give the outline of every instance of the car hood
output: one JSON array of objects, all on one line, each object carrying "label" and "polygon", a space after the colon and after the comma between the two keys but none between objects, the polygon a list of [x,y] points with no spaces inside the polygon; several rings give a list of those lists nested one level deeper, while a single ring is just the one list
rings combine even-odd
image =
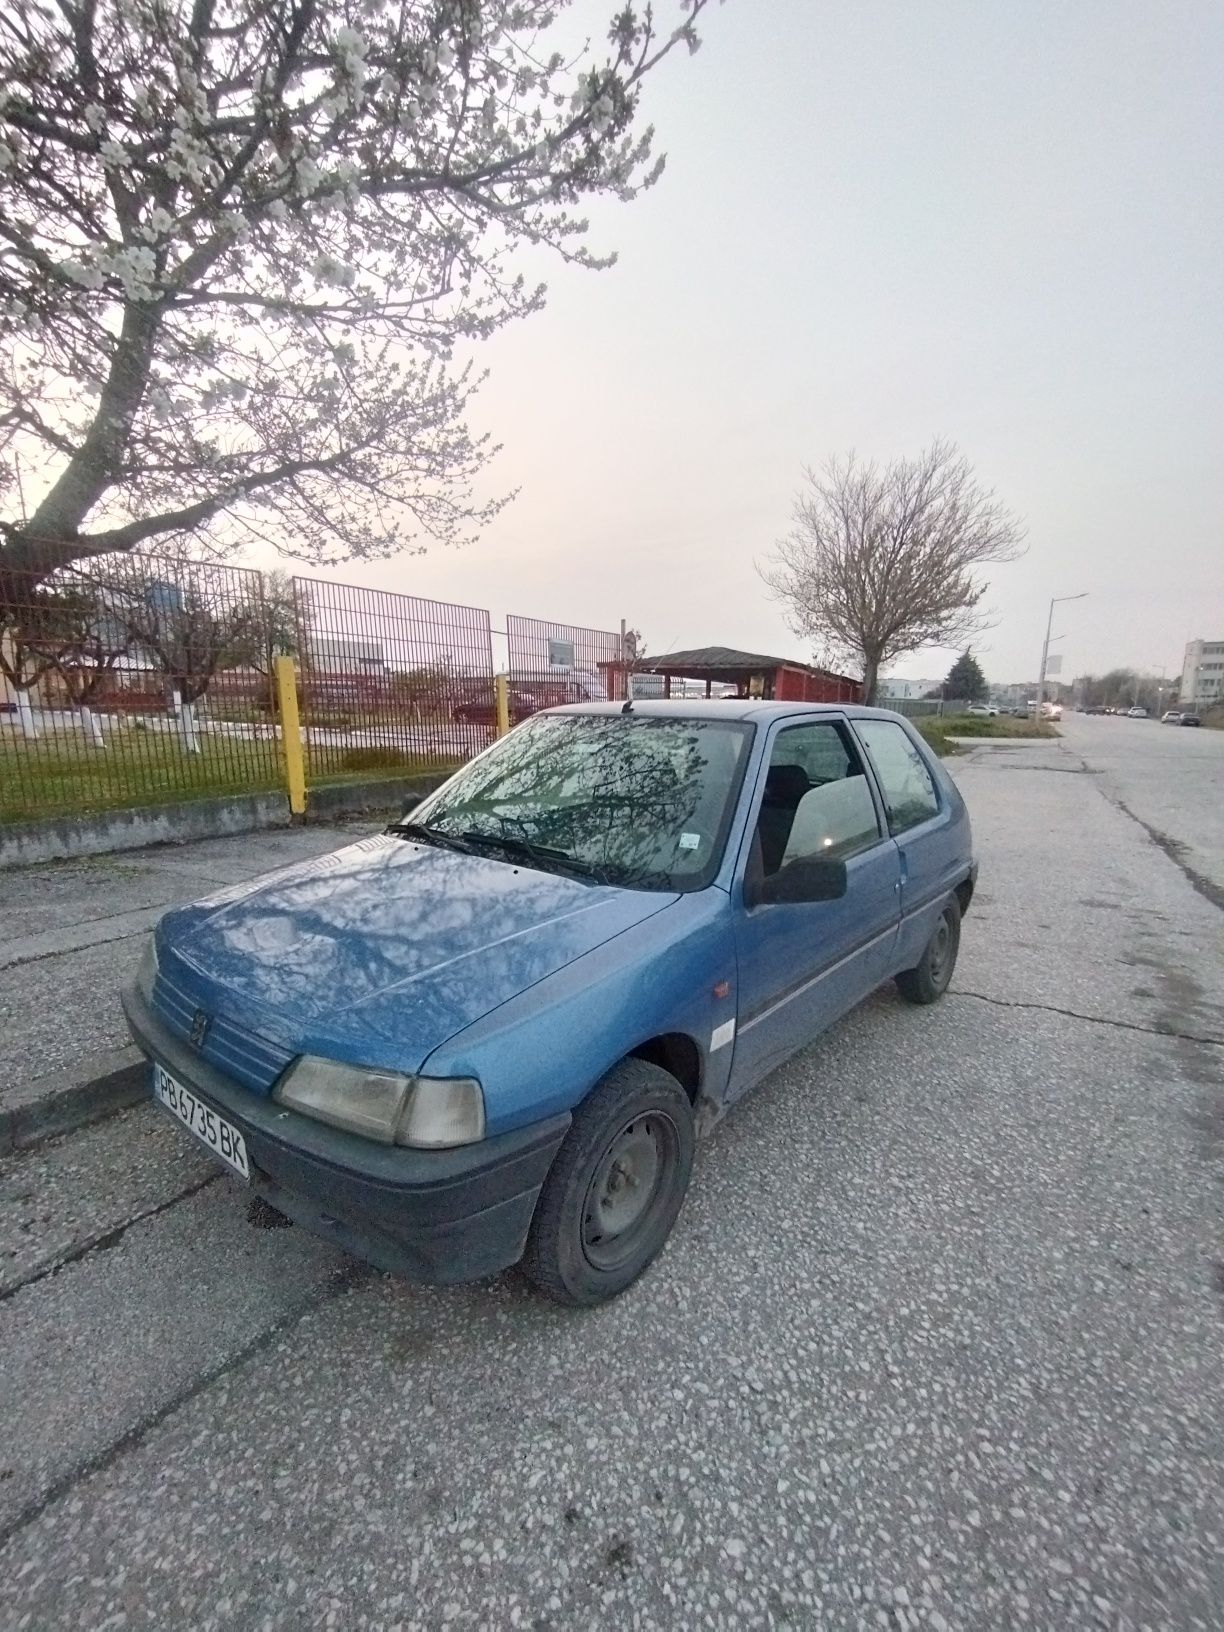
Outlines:
[{"label": "car hood", "polygon": [[162,974],[193,1003],[287,1052],[316,1052],[357,1063],[414,1071],[437,1046],[505,1001],[674,902],[675,894],[619,889],[384,835],[309,861],[171,913],[158,929]]}]

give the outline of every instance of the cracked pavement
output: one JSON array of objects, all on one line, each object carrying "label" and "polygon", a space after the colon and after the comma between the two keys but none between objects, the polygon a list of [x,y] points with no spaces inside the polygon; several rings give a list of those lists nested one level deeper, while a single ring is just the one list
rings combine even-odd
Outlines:
[{"label": "cracked pavement", "polygon": [[611,1307],[580,1315],[541,1303],[513,1273],[476,1287],[429,1291],[363,1269],[295,1229],[277,1229],[150,1105],[0,1164],[0,1625],[7,1628],[643,1627],[1219,1628],[1224,1570],[1224,915],[1196,880],[1224,880],[1224,833],[1216,840],[1224,735],[1072,717],[1059,743],[977,749],[952,765],[973,814],[983,869],[952,990],[935,1008],[915,1011],[885,989],[750,1095],[701,1148],[693,1188],[668,1251],[645,1279]]}]

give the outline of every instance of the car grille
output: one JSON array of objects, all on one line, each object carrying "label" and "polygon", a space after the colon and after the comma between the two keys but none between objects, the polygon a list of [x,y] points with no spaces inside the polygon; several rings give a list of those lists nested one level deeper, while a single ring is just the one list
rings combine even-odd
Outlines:
[{"label": "car grille", "polygon": [[[196,999],[176,985],[163,970],[158,974],[153,991],[152,1007],[158,1019],[178,1036],[195,1047],[201,1057],[225,1075],[251,1089],[267,1092],[295,1057],[294,1053],[226,1017],[203,1010]],[[192,1032],[199,1014],[206,1014],[208,1022],[201,1041],[197,1042]]]}]

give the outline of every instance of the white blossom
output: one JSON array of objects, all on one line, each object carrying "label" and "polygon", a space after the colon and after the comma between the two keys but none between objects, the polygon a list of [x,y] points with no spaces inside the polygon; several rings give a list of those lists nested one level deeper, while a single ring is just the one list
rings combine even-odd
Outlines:
[{"label": "white blossom", "polygon": [[356,278],[354,270],[340,262],[332,255],[324,253],[317,256],[311,268],[312,273],[319,282],[340,287],[351,287]]},{"label": "white blossom", "polygon": [[96,134],[103,128],[105,121],[105,110],[100,104],[92,103],[85,108],[83,116],[86,124],[91,131]]},{"label": "white blossom", "polygon": [[335,45],[342,56],[350,55],[360,57],[365,55],[367,48],[367,42],[359,32],[351,27],[346,26],[338,30],[335,39]]},{"label": "white blossom", "polygon": [[318,188],[322,180],[322,173],[317,165],[309,155],[305,155],[298,159],[296,166],[296,180],[299,192],[305,197],[311,196]]},{"label": "white blossom", "polygon": [[101,288],[103,279],[100,269],[91,262],[72,260],[66,260],[59,263],[59,270],[82,287],[95,290]]}]

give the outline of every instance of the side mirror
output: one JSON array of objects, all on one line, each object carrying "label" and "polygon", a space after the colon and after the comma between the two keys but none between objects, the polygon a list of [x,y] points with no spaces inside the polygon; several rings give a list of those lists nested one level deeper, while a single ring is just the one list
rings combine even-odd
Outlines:
[{"label": "side mirror", "polygon": [[848,885],[846,865],[843,859],[820,856],[796,858],[776,873],[745,886],[746,905],[752,907],[762,904],[800,904],[839,899],[846,894]]}]

